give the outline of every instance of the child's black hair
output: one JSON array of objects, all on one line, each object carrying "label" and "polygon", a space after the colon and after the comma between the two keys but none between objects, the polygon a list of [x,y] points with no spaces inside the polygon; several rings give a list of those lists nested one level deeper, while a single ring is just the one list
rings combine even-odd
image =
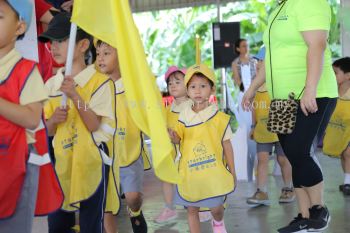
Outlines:
[{"label": "child's black hair", "polygon": [[[193,74],[196,75],[202,78],[205,78],[209,83],[211,88],[213,88],[215,85],[213,81],[211,80],[206,76],[202,73],[197,73]],[[187,88],[188,86],[190,82],[188,82],[187,84]],[[193,77],[192,75],[191,79]]]},{"label": "child's black hair", "polygon": [[246,41],[247,41],[247,40],[243,38],[238,38],[240,39],[236,40],[235,45],[235,50],[236,54],[240,55],[240,51],[239,53],[238,49],[240,46],[241,42]]},{"label": "child's black hair", "polygon": [[343,57],[345,58],[341,58],[333,62],[333,66],[336,67],[337,67],[345,73],[349,73],[350,71],[350,57]]},{"label": "child's black hair", "polygon": [[171,73],[167,79],[166,81],[167,87],[169,84],[171,74],[172,75],[179,73],[183,75],[184,76],[186,75],[184,74],[180,71],[176,71],[172,73]]},{"label": "child's black hair", "polygon": [[[14,11],[16,15],[18,20],[20,20],[20,16],[18,12],[13,8],[11,4],[9,4],[7,0],[3,1]],[[24,32],[23,34],[19,35],[16,40],[19,41],[17,40],[22,40],[24,38],[25,34]],[[31,25],[25,25],[28,27]]]},{"label": "child's black hair", "polygon": [[96,48],[101,46],[103,44],[109,45],[108,44],[101,40],[97,40],[96,44]]},{"label": "child's black hair", "polygon": [[91,64],[95,62],[96,58],[96,51],[93,45],[93,37],[89,34],[80,28],[78,28],[76,36],[76,43],[77,43],[82,40],[87,39],[90,43],[89,42],[89,47],[85,53],[85,60],[87,64]]}]

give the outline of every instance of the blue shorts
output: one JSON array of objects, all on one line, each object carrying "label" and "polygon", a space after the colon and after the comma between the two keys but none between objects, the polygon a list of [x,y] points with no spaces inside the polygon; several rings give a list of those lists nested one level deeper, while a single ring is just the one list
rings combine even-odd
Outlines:
[{"label": "blue shorts", "polygon": [[120,168],[120,177],[121,193],[136,192],[140,192],[141,194],[143,189],[144,169],[144,164],[142,156],[140,156],[139,159],[127,167],[124,167]]},{"label": "blue shorts", "polygon": [[262,152],[272,153],[273,149],[273,147],[275,147],[275,151],[278,157],[279,156],[285,156],[285,155],[282,148],[280,143],[278,142],[274,142],[276,143],[257,143],[257,153]]},{"label": "blue shorts", "polygon": [[177,188],[175,190],[174,200],[174,204],[181,206],[188,207],[193,207],[208,208],[212,208],[220,206],[224,204],[226,197],[226,196],[215,197],[211,198],[196,202],[189,202],[183,199],[179,194]]}]

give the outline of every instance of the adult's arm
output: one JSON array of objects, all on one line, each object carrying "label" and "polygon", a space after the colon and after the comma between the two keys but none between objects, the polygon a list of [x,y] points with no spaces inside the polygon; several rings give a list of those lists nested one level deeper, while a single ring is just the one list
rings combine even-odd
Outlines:
[{"label": "adult's arm", "polygon": [[304,93],[300,101],[301,108],[303,112],[306,116],[310,113],[315,113],[318,109],[316,101],[317,90],[317,86],[319,81],[322,74],[324,57],[324,52],[327,46],[328,31],[324,30],[313,30],[311,31],[305,31],[301,32],[304,40],[308,48],[307,51],[307,73]]}]

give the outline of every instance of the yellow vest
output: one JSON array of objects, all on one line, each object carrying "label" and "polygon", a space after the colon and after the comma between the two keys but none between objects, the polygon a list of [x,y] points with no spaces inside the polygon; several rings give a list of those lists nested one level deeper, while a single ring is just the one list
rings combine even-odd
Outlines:
[{"label": "yellow vest", "polygon": [[330,156],[339,157],[347,147],[350,141],[350,99],[346,99],[338,98],[336,107],[333,113],[329,123],[327,127],[323,143],[323,153]]},{"label": "yellow vest", "polygon": [[[168,105],[166,108],[166,111],[167,127],[173,129],[173,130],[175,129],[177,124],[178,124],[179,114],[185,107],[193,103],[191,102],[193,101],[187,100],[176,107],[178,108],[175,110],[173,110],[174,101],[172,105]],[[179,152],[179,147],[178,145],[174,145],[174,151],[173,149],[172,154],[174,161],[176,158],[178,150]]]},{"label": "yellow vest", "polygon": [[168,128],[174,129],[178,122],[179,114],[179,112],[175,112],[171,110],[171,106],[167,106],[166,109],[167,125]]},{"label": "yellow vest", "polygon": [[[112,166],[109,167],[108,184],[106,194],[106,201],[105,212],[108,212],[114,214],[112,215],[116,215],[119,213],[120,207],[120,171],[119,160],[116,153],[115,152],[115,140],[110,140],[107,142],[107,146],[109,151],[110,156],[112,159]],[[116,117],[115,120],[114,124],[111,129],[113,129],[113,139],[115,138],[116,132]],[[113,111],[116,112],[116,99],[112,97],[113,101]],[[113,92],[111,93],[115,93],[115,87],[113,82]]]},{"label": "yellow vest", "polygon": [[130,103],[128,103],[124,91],[116,94],[116,105],[117,131],[115,137],[115,152],[118,158],[120,163],[120,167],[127,167],[139,159],[142,154],[144,165],[145,170],[152,168],[151,167],[148,150],[147,146],[144,146],[143,136],[141,131],[136,125],[132,119],[129,109]]},{"label": "yellow vest", "polygon": [[198,125],[192,126],[186,126],[182,123],[180,123],[183,131],[183,141],[180,142],[180,148],[182,155],[179,165],[179,172],[182,178],[182,182],[176,186],[181,197],[185,200],[191,202],[195,202],[214,197],[223,196],[228,194],[233,191],[235,186],[233,177],[226,167],[223,152],[222,142],[226,129],[229,125],[230,117],[222,112],[219,112],[207,121]]},{"label": "yellow vest", "polygon": [[[95,142],[94,136],[87,129],[79,115],[79,113],[74,104],[70,104],[68,99],[69,110],[66,122],[59,124],[57,128],[53,142],[56,160],[55,168],[65,197],[64,203],[62,209],[69,211],[79,209],[79,203],[90,198],[96,191],[102,181],[102,176],[104,168],[102,158],[102,154]],[[109,81],[107,77],[101,74],[96,72],[89,80],[83,88],[77,85],[76,90],[81,97],[88,103],[96,91],[103,85],[110,85],[111,89],[111,93],[113,93],[113,82]],[[61,106],[62,95],[50,96],[49,102],[51,109],[55,109]],[[114,129],[114,124],[109,126]],[[81,107],[85,107],[84,102]]]},{"label": "yellow vest", "polygon": [[267,91],[259,92],[259,90],[256,94],[253,107],[254,107],[256,120],[256,125],[253,134],[254,140],[259,143],[270,143],[277,142],[278,138],[276,134],[272,133],[267,130],[267,122],[269,113],[270,99],[269,95]]}]

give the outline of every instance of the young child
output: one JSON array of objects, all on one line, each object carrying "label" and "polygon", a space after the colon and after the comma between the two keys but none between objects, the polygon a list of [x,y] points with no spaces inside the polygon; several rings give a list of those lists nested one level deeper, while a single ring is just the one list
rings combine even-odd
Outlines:
[{"label": "young child", "polygon": [[270,100],[264,84],[257,92],[255,98],[252,112],[253,116],[253,123],[251,133],[252,138],[257,142],[257,154],[258,158],[257,171],[257,190],[253,196],[247,199],[247,203],[253,205],[270,205],[267,189],[268,165],[269,159],[274,147],[277,157],[277,161],[281,168],[284,183],[279,200],[280,203],[289,203],[295,200],[295,195],[292,183],[292,175],[291,166],[287,158],[286,158],[279,142],[276,134],[270,133],[267,129],[268,109],[270,105]]},{"label": "young child", "polygon": [[[147,233],[147,225],[141,209],[142,205],[142,191],[144,172],[144,168],[147,169],[150,167],[149,161],[143,143],[143,138],[142,133],[132,119],[129,109],[131,105],[127,101],[120,71],[118,59],[117,50],[104,42],[98,40],[97,45],[97,64],[100,71],[108,75],[114,81],[116,90],[115,94],[116,102],[116,106],[117,130],[115,140],[115,153],[119,160],[121,192],[125,194],[127,204],[127,208],[134,233]],[[113,226],[113,218],[107,222],[107,228],[116,229]]]},{"label": "young child", "polygon": [[[105,201],[106,186],[109,167],[111,160],[100,148],[103,144],[112,138],[113,134],[104,133],[105,128],[114,127],[115,123],[113,97],[113,84],[108,77],[97,72],[93,65],[87,66],[85,62],[85,56],[92,46],[92,37],[82,30],[78,28],[73,58],[72,75],[65,77],[64,69],[60,69],[55,76],[48,80],[46,85],[49,95],[49,99],[44,108],[49,135],[54,136],[53,143],[56,161],[55,167],[65,198],[62,209],[50,215],[48,220],[50,233],[68,233],[75,224],[75,211],[79,211],[80,233],[103,233],[103,216]],[[66,64],[71,23],[69,13],[60,13],[55,16],[50,23],[47,31],[39,36],[39,40],[43,42],[50,41],[53,58],[60,64]],[[67,95],[67,107],[62,107],[62,94]]]},{"label": "young child", "polygon": [[350,110],[350,57],[346,57],[336,60],[333,64],[333,68],[335,72],[338,85],[339,97],[337,101],[337,104],[329,123],[327,127],[326,132],[323,143],[323,153],[332,156],[341,157],[341,163],[344,174],[344,183],[339,186],[339,190],[343,192],[344,195],[350,195]]},{"label": "young child", "polygon": [[[270,205],[267,189],[268,164],[270,156],[274,147],[277,157],[277,161],[281,168],[284,183],[279,200],[280,203],[289,203],[295,200],[295,195],[292,183],[292,175],[291,166],[288,160],[285,156],[276,134],[270,133],[267,129],[267,122],[269,111],[269,106],[271,101],[264,84],[257,92],[255,96],[252,112],[252,116],[251,137],[257,142],[257,154],[258,158],[257,171],[257,190],[253,196],[247,199],[247,203],[251,205]],[[263,46],[255,57],[258,61],[258,72],[265,59],[265,48]]]},{"label": "young child", "polygon": [[[120,187],[120,183],[119,176],[120,178],[119,168],[120,170],[119,164],[118,157],[116,157],[117,150],[116,143],[116,138],[114,133],[114,139],[109,141],[107,144],[108,149],[110,153],[114,152],[114,156],[112,169],[115,172],[110,172],[109,179],[113,179],[114,175],[117,182],[109,182],[107,190],[106,203],[104,218],[104,228],[106,233],[117,233],[117,223],[115,217],[119,212],[120,208],[120,198],[119,193]],[[115,77],[120,77],[120,72],[117,53],[115,49],[99,40],[95,39],[94,44],[96,48],[96,55],[97,55],[95,64],[98,70],[103,73],[109,76],[109,77],[113,82]],[[116,113],[116,107],[112,110]],[[116,99],[114,99],[114,103],[116,106]],[[114,132],[116,133],[116,129]]]},{"label": "young child", "polygon": [[[191,102],[188,98],[185,85],[184,84],[185,69],[180,69],[175,66],[170,66],[165,75],[165,81],[166,81],[169,94],[174,97],[174,102],[170,105],[166,106],[167,120],[168,128],[174,129],[178,121],[179,113]],[[165,206],[161,213],[155,218],[155,223],[163,223],[177,218],[177,213],[173,201],[174,185],[164,182],[162,182],[163,195],[165,202]],[[177,158],[178,152],[179,147],[175,147],[173,152],[174,160],[178,159]]]},{"label": "young child", "polygon": [[193,105],[186,108],[179,114],[179,121],[176,127],[175,131],[170,130],[170,136],[173,142],[180,145],[180,149],[182,156],[179,163],[179,171],[182,178],[182,183],[177,185],[174,199],[176,204],[187,207],[189,228],[191,233],[200,233],[199,209],[208,207],[213,215],[212,226],[214,233],[227,233],[224,222],[224,208],[223,206],[226,195],[234,191],[236,182],[233,151],[230,139],[233,137],[230,127],[230,117],[222,112],[219,112],[217,106],[209,104],[209,98],[215,91],[215,75],[213,71],[203,64],[191,66],[186,73],[185,78],[185,84],[187,88],[187,93],[193,102]]},{"label": "young child", "polygon": [[[41,153],[47,151],[47,144],[36,137],[37,131],[44,132],[45,128],[41,121],[43,104],[47,97],[42,79],[35,62],[23,58],[15,48],[16,40],[22,39],[31,21],[33,5],[29,0],[0,0],[0,99],[0,226],[0,233],[7,233],[17,232],[26,233],[31,233],[35,213],[43,215],[58,208],[62,200],[55,200],[57,194],[52,185],[58,185],[50,163],[49,156]],[[53,201],[42,206],[42,199]],[[48,186],[44,184],[49,180]],[[46,198],[49,192],[50,197]]]}]

